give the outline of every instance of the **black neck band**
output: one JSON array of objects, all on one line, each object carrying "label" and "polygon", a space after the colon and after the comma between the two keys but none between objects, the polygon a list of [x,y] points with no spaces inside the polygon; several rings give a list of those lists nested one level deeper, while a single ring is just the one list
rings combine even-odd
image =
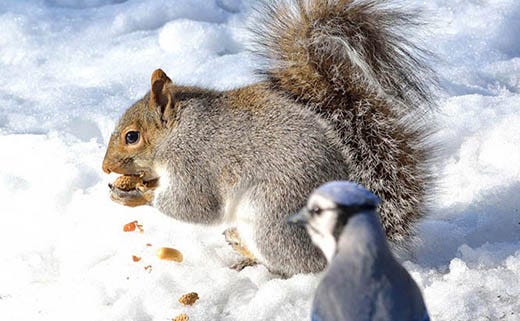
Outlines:
[{"label": "black neck band", "polygon": [[337,208],[341,211],[341,215],[338,215],[338,221],[342,223],[342,225],[346,224],[349,219],[355,215],[361,212],[366,211],[371,211],[376,209],[376,206],[372,205],[364,204],[366,205],[350,206],[345,206],[338,204]]}]

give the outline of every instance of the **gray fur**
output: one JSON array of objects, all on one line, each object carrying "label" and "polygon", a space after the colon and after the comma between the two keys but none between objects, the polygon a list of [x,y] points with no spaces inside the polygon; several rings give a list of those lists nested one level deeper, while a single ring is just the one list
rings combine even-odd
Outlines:
[{"label": "gray fur", "polygon": [[255,35],[253,51],[266,59],[265,67],[258,72],[268,78],[273,88],[288,95],[303,105],[309,106],[335,127],[342,141],[342,152],[351,170],[346,178],[362,184],[374,192],[384,201],[381,208],[381,219],[388,236],[396,246],[407,247],[409,238],[413,233],[414,222],[423,216],[429,200],[427,196],[432,188],[433,177],[429,170],[434,148],[426,140],[433,131],[423,116],[435,105],[431,90],[437,86],[434,74],[425,62],[425,56],[432,56],[425,50],[417,46],[406,37],[420,24],[417,12],[406,11],[386,1],[370,0],[283,0],[279,1],[264,1],[264,5],[259,8],[251,29]]},{"label": "gray fur", "polygon": [[[156,195],[155,206],[161,211],[178,219],[196,223],[209,224],[223,223],[227,217],[234,215],[232,205],[226,209],[226,204],[236,204],[245,198],[251,201],[256,211],[252,220],[254,225],[256,242],[266,265],[272,271],[286,275],[304,272],[314,272],[323,269],[325,261],[321,254],[311,243],[303,229],[286,224],[286,217],[300,208],[311,191],[325,181],[339,179],[347,175],[348,168],[340,152],[335,132],[313,112],[295,105],[278,96],[267,96],[261,104],[266,107],[252,110],[231,108],[222,97],[195,99],[188,101],[180,114],[178,123],[171,129],[156,156],[156,161],[166,163],[170,171],[170,184],[164,192]],[[235,223],[231,217],[228,223]]]},{"label": "gray fur", "polygon": [[374,0],[282,0],[272,1],[262,0],[263,4],[256,7],[256,14],[250,29],[254,36],[252,48],[254,53],[267,59],[263,69],[258,73],[267,75],[275,84],[284,81],[281,71],[293,68],[299,69],[307,64],[315,73],[314,77],[326,79],[329,83],[322,88],[316,87],[314,93],[300,93],[299,98],[312,100],[322,107],[336,109],[332,100],[350,95],[351,100],[363,99],[367,97],[354,97],[356,92],[378,96],[401,103],[400,108],[410,108],[415,109],[419,106],[434,106],[431,88],[437,83],[433,72],[425,62],[426,57],[432,57],[432,53],[418,46],[408,38],[420,24],[420,12],[400,8],[390,1]]},{"label": "gray fur", "polygon": [[[169,137],[171,145],[163,156],[178,173],[172,173],[173,187],[177,192],[158,200],[159,208],[165,212],[174,210],[186,220],[204,223],[218,223],[224,216],[225,202],[239,202],[241,193],[248,193],[254,200],[257,212],[254,220],[257,245],[262,252],[268,267],[284,274],[321,270],[324,262],[322,256],[299,256],[304,252],[317,253],[310,245],[305,235],[283,223],[283,218],[302,206],[307,195],[322,182],[338,179],[354,180],[374,191],[382,199],[381,218],[389,238],[400,246],[406,246],[415,221],[422,216],[431,179],[428,169],[431,149],[424,143],[429,127],[419,118],[421,105],[430,104],[428,68],[408,49],[414,47],[396,31],[411,24],[413,16],[383,7],[376,1],[348,1],[307,1],[276,1],[260,9],[258,43],[270,66],[261,72],[267,76],[265,110],[254,113],[226,108],[226,99],[214,98],[199,102],[192,100],[182,113],[179,124]],[[300,95],[282,82],[287,79],[284,69],[308,72],[302,62],[289,55],[302,50],[306,57],[305,63],[315,67],[313,76],[325,81],[327,86],[304,84]],[[228,190],[217,178],[224,171],[230,171],[237,176],[237,184]],[[345,42],[349,44],[364,63],[365,70],[340,48]],[[293,28],[309,29],[299,38],[288,31]]]},{"label": "gray fur", "polygon": [[[265,77],[262,82],[245,88],[224,92],[214,92],[192,87],[182,87],[171,84],[162,92],[171,94],[168,106],[149,106],[148,96],[129,110],[114,133],[104,165],[107,172],[119,166],[122,174],[146,173],[151,179],[161,175],[153,204],[162,212],[185,221],[202,224],[228,223],[236,226],[247,248],[272,271],[285,275],[323,270],[326,262],[320,251],[313,245],[304,230],[287,224],[285,218],[304,206],[307,196],[319,185],[332,180],[351,180],[365,185],[382,199],[381,220],[388,236],[395,243],[406,245],[413,234],[413,223],[423,215],[431,178],[428,168],[431,148],[424,142],[429,130],[420,117],[424,110],[421,106],[430,104],[428,69],[399,30],[412,24],[411,16],[383,6],[377,1],[281,0],[261,5],[257,14],[255,48],[267,65],[259,72]],[[142,125],[144,138],[152,126],[155,134],[150,136],[146,151],[118,157],[117,148],[122,128],[133,122]]]}]

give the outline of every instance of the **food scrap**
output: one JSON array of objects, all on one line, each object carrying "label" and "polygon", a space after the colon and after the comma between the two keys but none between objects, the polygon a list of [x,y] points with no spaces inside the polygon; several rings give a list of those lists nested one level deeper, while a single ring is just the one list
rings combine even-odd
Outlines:
[{"label": "food scrap", "polygon": [[136,230],[137,225],[137,221],[133,221],[133,222],[128,223],[123,226],[123,231],[126,232],[131,232]]},{"label": "food scrap", "polygon": [[199,298],[198,294],[195,292],[191,292],[181,296],[178,300],[179,302],[180,303],[184,305],[193,305]]},{"label": "food scrap", "polygon": [[152,266],[150,265],[148,265],[143,268],[150,273],[151,273],[152,269]]},{"label": "food scrap", "polygon": [[134,255],[133,254],[132,258],[134,262],[139,262],[141,259],[142,258]]},{"label": "food scrap", "polygon": [[139,222],[137,220],[128,223],[123,226],[123,231],[126,232],[132,232],[136,230],[137,229],[142,233],[144,232],[143,225],[137,223]]},{"label": "food scrap", "polygon": [[182,262],[183,260],[183,256],[181,252],[177,250],[172,248],[163,247],[158,249],[157,253],[157,257],[163,260],[170,260],[178,262]]},{"label": "food scrap", "polygon": [[181,314],[172,319],[172,321],[188,321],[189,319],[188,315],[183,313],[184,314]]}]

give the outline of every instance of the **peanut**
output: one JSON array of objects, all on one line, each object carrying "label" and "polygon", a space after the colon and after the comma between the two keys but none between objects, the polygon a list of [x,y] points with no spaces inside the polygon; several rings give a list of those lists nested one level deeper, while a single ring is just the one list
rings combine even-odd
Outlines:
[{"label": "peanut", "polygon": [[184,314],[181,314],[177,316],[173,319],[171,320],[174,321],[188,321],[189,319],[188,315],[183,313]]},{"label": "peanut", "polygon": [[181,296],[178,300],[179,302],[180,303],[184,305],[193,305],[199,298],[198,294],[195,292],[191,292]]},{"label": "peanut", "polygon": [[172,248],[162,247],[157,250],[157,257],[163,260],[170,260],[178,262],[182,262],[183,260],[183,256],[181,252],[177,250]]},{"label": "peanut", "polygon": [[136,189],[137,184],[143,184],[143,182],[142,178],[138,176],[128,175],[122,175],[124,176],[120,176],[114,181],[113,185],[119,189],[125,191],[130,191]]}]

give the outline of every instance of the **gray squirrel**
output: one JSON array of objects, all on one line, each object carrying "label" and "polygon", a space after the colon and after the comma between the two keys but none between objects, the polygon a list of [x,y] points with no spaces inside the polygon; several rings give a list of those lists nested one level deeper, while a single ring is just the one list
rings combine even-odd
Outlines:
[{"label": "gray squirrel", "polygon": [[311,192],[326,181],[351,180],[364,185],[382,199],[379,215],[387,236],[396,246],[406,246],[413,235],[413,224],[424,215],[432,178],[429,169],[432,148],[424,142],[431,129],[422,117],[432,103],[433,73],[423,61],[424,53],[404,36],[405,31],[415,26],[414,15],[395,9],[380,1],[370,0],[281,0],[259,4],[253,26],[254,40],[253,51],[265,64],[259,72],[263,80],[245,87],[222,92],[176,84],[160,68],[152,73],[150,91],[124,113],[111,136],[103,163],[103,170],[133,177],[139,182],[130,189],[111,184],[111,199],[127,206],[150,205],[175,219],[200,224],[226,224],[232,228],[225,233],[228,241],[246,257],[242,266],[257,262],[265,265],[270,271],[288,276],[295,274],[320,271],[326,266],[326,259],[318,248],[313,245],[305,230],[287,223],[287,217],[302,208]]}]

